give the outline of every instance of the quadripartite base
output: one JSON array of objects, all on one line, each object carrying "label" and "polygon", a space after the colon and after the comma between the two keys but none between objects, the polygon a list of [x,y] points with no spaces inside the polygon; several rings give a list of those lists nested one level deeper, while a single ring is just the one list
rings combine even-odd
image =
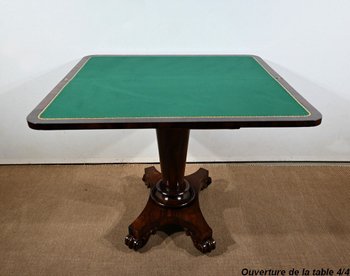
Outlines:
[{"label": "quadripartite base", "polygon": [[[204,189],[211,183],[211,179],[208,174],[207,170],[201,168],[196,172],[184,178],[187,180],[194,192],[194,198],[191,203],[183,207],[168,207],[157,204],[150,196],[144,209],[137,219],[129,226],[129,233],[125,239],[125,243],[132,249],[137,250],[146,244],[151,234],[153,234],[162,227],[169,225],[176,225],[180,226],[185,230],[187,235],[191,236],[193,242],[196,248],[203,253],[209,252],[215,248],[215,242],[212,236],[212,230],[205,220],[200,209],[198,197],[200,190]],[[143,180],[148,188],[152,189],[162,178],[161,173],[154,168],[156,167],[150,167],[145,169]]]}]

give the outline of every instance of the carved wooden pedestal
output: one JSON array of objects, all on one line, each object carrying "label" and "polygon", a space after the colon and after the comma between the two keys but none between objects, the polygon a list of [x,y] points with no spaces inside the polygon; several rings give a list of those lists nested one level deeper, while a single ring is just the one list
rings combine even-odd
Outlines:
[{"label": "carved wooden pedestal", "polygon": [[162,174],[153,167],[146,168],[143,180],[150,189],[150,195],[147,203],[143,211],[138,217],[129,227],[129,233],[125,239],[125,243],[131,248],[136,250],[145,245],[151,235],[163,227],[169,225],[177,225],[182,227],[191,238],[197,249],[204,253],[209,252],[215,248],[215,242],[212,237],[212,230],[205,220],[200,209],[198,197],[200,191],[208,186],[211,182],[208,171],[202,168],[190,175],[184,176],[189,133],[189,129],[157,129],[157,136]]}]

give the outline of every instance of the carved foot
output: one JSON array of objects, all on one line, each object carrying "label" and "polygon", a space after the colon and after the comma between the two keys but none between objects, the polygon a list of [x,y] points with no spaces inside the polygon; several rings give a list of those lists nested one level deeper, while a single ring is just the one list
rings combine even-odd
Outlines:
[{"label": "carved foot", "polygon": [[208,187],[212,182],[212,181],[211,177],[207,176],[206,178],[202,179],[202,185],[201,190],[202,190]]},{"label": "carved foot", "polygon": [[208,170],[201,168],[194,173],[185,177],[196,189],[198,192],[206,188],[210,185],[212,181],[210,177],[209,178],[209,174]]},{"label": "carved foot", "polygon": [[157,184],[162,177],[161,173],[153,166],[151,167],[145,168],[145,172],[142,179],[145,184],[148,187],[146,188],[151,188]]},{"label": "carved foot", "polygon": [[130,234],[125,237],[125,243],[130,249],[134,249],[135,251],[143,247],[145,243],[145,241],[143,239],[139,240],[135,238],[135,237]]},{"label": "carved foot", "polygon": [[210,238],[201,242],[192,241],[194,242],[195,247],[203,253],[208,253],[215,249],[216,247],[216,243],[214,239],[212,238]]}]

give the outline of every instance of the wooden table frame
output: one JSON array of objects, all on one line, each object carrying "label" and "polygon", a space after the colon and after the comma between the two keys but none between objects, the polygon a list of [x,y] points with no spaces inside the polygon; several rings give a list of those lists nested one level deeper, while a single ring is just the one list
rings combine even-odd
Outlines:
[{"label": "wooden table frame", "polygon": [[160,160],[161,172],[157,171],[154,167],[146,168],[143,180],[150,191],[149,199],[144,209],[137,219],[129,227],[129,233],[125,239],[125,243],[131,248],[136,250],[144,246],[151,234],[165,226],[174,224],[181,226],[192,239],[195,246],[203,253],[209,252],[215,248],[215,242],[212,236],[212,230],[205,220],[200,209],[198,198],[199,192],[211,183],[208,171],[202,168],[192,175],[184,176],[190,129],[238,129],[242,127],[296,127],[315,126],[321,124],[322,115],[298,93],[279,75],[259,57],[254,56],[261,66],[284,87],[288,90],[289,94],[309,111],[309,116],[237,117],[211,118],[139,118],[63,119],[41,119],[40,115],[46,107],[75,75],[91,56],[87,56],[82,59],[68,74],[28,116],[27,121],[30,128],[41,130],[86,129],[116,129],[139,128],[152,128],[156,129]]}]

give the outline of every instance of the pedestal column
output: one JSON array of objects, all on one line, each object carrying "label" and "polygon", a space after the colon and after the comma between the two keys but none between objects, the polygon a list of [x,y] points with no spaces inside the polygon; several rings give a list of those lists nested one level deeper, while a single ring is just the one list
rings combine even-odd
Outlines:
[{"label": "pedestal column", "polygon": [[159,153],[162,178],[153,188],[151,192],[151,196],[154,201],[161,206],[177,208],[178,207],[182,207],[187,205],[194,199],[195,193],[193,189],[184,177],[189,136],[190,129],[169,128],[161,129],[157,129],[157,137]]}]

